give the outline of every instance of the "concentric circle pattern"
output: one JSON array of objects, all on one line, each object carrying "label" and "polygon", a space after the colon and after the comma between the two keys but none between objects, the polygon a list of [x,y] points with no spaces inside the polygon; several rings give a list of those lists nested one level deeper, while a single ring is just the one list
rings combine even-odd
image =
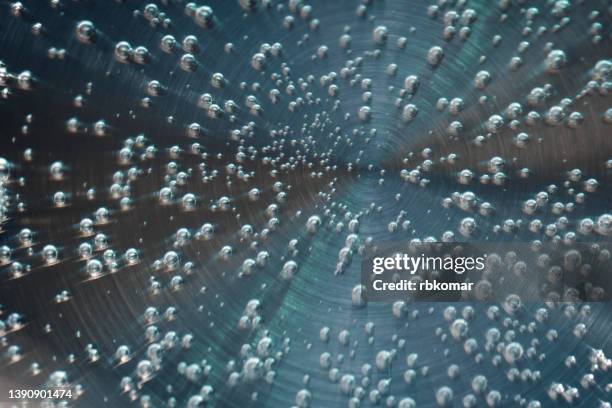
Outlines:
[{"label": "concentric circle pattern", "polygon": [[[563,298],[535,304],[514,296],[501,303],[365,302],[360,293],[363,252],[386,243],[420,241],[552,243],[557,246],[609,242],[612,235],[611,195],[612,155],[611,1],[555,0],[216,0],[189,2],[182,0],[25,0],[0,3],[0,304],[0,406],[9,401],[8,389],[66,389],[73,397],[54,400],[57,406],[104,407],[497,407],[612,406],[612,308],[606,303],[582,303]],[[602,251],[601,262],[609,262],[609,252]]]}]

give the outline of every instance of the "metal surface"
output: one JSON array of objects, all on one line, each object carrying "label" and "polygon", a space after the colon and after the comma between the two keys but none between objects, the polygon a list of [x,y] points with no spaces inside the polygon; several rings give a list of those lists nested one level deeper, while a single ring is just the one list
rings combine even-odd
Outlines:
[{"label": "metal surface", "polygon": [[[609,406],[610,396],[610,309],[609,304],[524,304],[514,313],[505,304],[361,304],[355,293],[360,283],[360,246],[429,238],[442,240],[598,242],[612,236],[610,180],[612,161],[610,90],[612,75],[609,1],[311,1],[209,1],[206,5],[174,1],[28,1],[0,4],[1,116],[0,156],[1,332],[0,401],[9,402],[7,389],[61,386],[76,390],[67,406],[131,406],[304,407],[383,406],[416,407],[468,406],[472,393],[479,406],[557,406],[570,400],[579,407]],[[475,375],[485,376],[489,385],[479,394],[471,388]],[[159,45],[168,34],[178,42],[169,52]],[[485,345],[494,328],[502,334],[493,347]],[[468,334],[456,333],[455,320],[465,319]],[[467,354],[469,338],[477,340],[477,350]],[[585,374],[593,374],[593,385],[582,387]],[[197,37],[197,47],[183,41],[189,35]],[[91,256],[82,253],[84,243],[92,244]],[[57,250],[58,260],[49,258],[50,244]]]}]

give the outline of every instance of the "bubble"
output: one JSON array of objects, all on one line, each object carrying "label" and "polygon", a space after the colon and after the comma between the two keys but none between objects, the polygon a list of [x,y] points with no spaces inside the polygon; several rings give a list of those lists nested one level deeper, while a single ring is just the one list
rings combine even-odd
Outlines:
[{"label": "bubble", "polygon": [[194,18],[197,24],[205,28],[211,28],[213,24],[214,15],[212,7],[207,6],[200,6],[195,10],[194,14]]},{"label": "bubble", "polygon": [[386,350],[382,350],[377,353],[375,361],[376,362],[376,366],[379,371],[385,371],[389,368],[391,361],[391,353]]},{"label": "bubble", "polygon": [[42,255],[44,262],[48,265],[54,264],[54,263],[58,262],[59,256],[59,252],[57,248],[53,245],[45,245],[42,251]]},{"label": "bubble", "polygon": [[141,360],[138,364],[136,369],[138,377],[142,380],[145,380],[149,378],[153,375],[154,370],[153,365],[150,360]]},{"label": "bubble", "polygon": [[556,126],[561,124],[565,118],[565,113],[562,107],[558,106],[552,106],[545,115],[546,123],[552,126]]},{"label": "bubble", "polygon": [[459,226],[459,231],[463,236],[468,237],[473,235],[476,231],[477,226],[475,221],[474,219],[470,217],[465,217],[467,218],[462,219]]},{"label": "bubble", "polygon": [[371,108],[368,106],[362,106],[359,110],[358,115],[359,119],[363,122],[366,122],[370,120],[371,116]]},{"label": "bubble", "polygon": [[309,218],[306,224],[306,228],[308,232],[312,234],[316,233],[319,229],[322,223],[321,219],[318,215],[314,215],[310,217]]},{"label": "bubble", "polygon": [[438,406],[443,407],[450,406],[454,397],[454,394],[451,388],[447,386],[443,386],[436,391],[435,396]]},{"label": "bubble", "polygon": [[62,207],[66,206],[66,195],[63,191],[59,191],[54,194],[53,195],[53,204],[57,207]]},{"label": "bubble", "polygon": [[400,408],[416,408],[416,403],[413,399],[409,397],[404,397],[406,398],[401,399],[398,404],[397,407]]},{"label": "bubble", "polygon": [[520,343],[515,342],[511,342],[505,347],[503,355],[505,360],[510,364],[514,364],[522,358],[524,352],[522,347]]},{"label": "bubble", "polygon": [[549,52],[546,58],[545,62],[546,66],[546,70],[551,73],[558,73],[567,63],[567,58],[565,52],[557,49],[558,50],[553,50]]},{"label": "bubble", "polygon": [[295,402],[298,408],[306,408],[310,407],[311,399],[312,401],[312,396],[311,392],[305,389],[302,389],[297,392],[295,399]]},{"label": "bubble", "polygon": [[459,114],[464,108],[464,103],[463,99],[459,98],[454,98],[449,102],[448,109],[449,107],[449,112],[450,114],[455,116]]},{"label": "bubble", "polygon": [[133,49],[129,43],[125,41],[121,41],[116,44],[114,54],[115,58],[118,62],[127,63],[131,58],[133,53]]},{"label": "bubble", "polygon": [[[226,80],[223,74],[218,72],[215,72],[211,77],[211,84],[213,87],[218,89],[223,88],[226,84]],[[233,106],[230,101],[227,101],[225,107],[226,105],[226,111],[232,112],[233,110]]]},{"label": "bubble", "polygon": [[174,251],[169,251],[164,254],[163,259],[163,263],[168,269],[172,270],[177,268],[179,264],[179,258],[178,254]]},{"label": "bubble", "polygon": [[403,109],[402,113],[402,117],[405,122],[410,122],[417,116],[418,112],[418,108],[413,104],[406,104]]},{"label": "bubble", "polygon": [[357,307],[361,307],[365,305],[366,301],[363,293],[366,289],[364,285],[356,285],[353,289],[351,295],[352,302],[353,306]]},{"label": "bubble", "polygon": [[247,359],[244,365],[243,370],[244,376],[247,381],[255,381],[261,378],[263,375],[264,368],[262,363],[259,358],[255,357],[250,357],[252,358]]},{"label": "bubble", "polygon": [[567,122],[569,127],[574,128],[576,128],[580,126],[584,121],[584,116],[579,112],[573,112],[568,116],[568,120]]},{"label": "bubble", "polygon": [[450,331],[452,336],[457,340],[459,340],[467,336],[468,330],[468,325],[466,321],[462,319],[457,319],[451,324]]},{"label": "bubble", "polygon": [[471,385],[472,390],[477,394],[483,394],[486,390],[488,386],[488,382],[487,378],[483,375],[477,375],[472,378]]},{"label": "bubble", "polygon": [[173,196],[172,190],[168,187],[164,187],[159,191],[159,195],[158,193],[160,203],[165,204],[169,204],[172,202]]},{"label": "bubble", "polygon": [[477,406],[477,399],[475,395],[471,394],[467,394],[463,399],[462,401],[463,405],[464,408],[472,408]]},{"label": "bubble", "polygon": [[95,259],[89,259],[86,265],[86,271],[90,278],[95,278],[100,276],[103,270],[103,266],[101,262],[99,260]]},{"label": "bubble", "polygon": [[344,346],[348,346],[349,342],[350,342],[351,336],[350,332],[347,330],[343,330],[339,332],[338,339],[339,343]]},{"label": "bubble", "polygon": [[139,255],[138,251],[134,248],[130,248],[128,249],[127,249],[124,255],[125,260],[128,265],[134,265],[138,263],[139,261]]},{"label": "bubble", "polygon": [[96,30],[94,25],[91,21],[83,20],[77,24],[75,32],[77,39],[81,42],[87,44],[94,42],[96,39]]},{"label": "bubble", "polygon": [[177,41],[175,37],[171,35],[167,35],[163,36],[160,42],[160,46],[161,50],[167,53],[171,53],[176,50],[177,46]]},{"label": "bubble", "polygon": [[511,294],[506,297],[506,298],[503,304],[504,309],[509,315],[513,315],[519,311],[522,306],[522,301],[520,297],[515,294]]},{"label": "bubble", "polygon": [[182,206],[185,211],[191,211],[195,209],[196,207],[197,201],[195,195],[191,193],[187,193],[182,197],[181,202]]},{"label": "bubble", "polygon": [[492,133],[498,133],[502,128],[504,124],[503,118],[501,116],[497,115],[493,115],[487,120],[486,125],[486,130]]},{"label": "bubble", "polygon": [[66,372],[58,370],[51,373],[49,376],[48,382],[49,386],[57,388],[61,388],[66,386],[69,382],[68,380],[68,376]]},{"label": "bubble", "polygon": [[32,90],[34,85],[34,80],[33,76],[31,72],[26,70],[27,71],[23,71],[17,75],[17,84],[20,89],[25,90]]},{"label": "bubble", "polygon": [[11,261],[12,252],[11,248],[5,245],[3,245],[0,249],[0,264],[9,264]]},{"label": "bubble", "polygon": [[187,72],[193,72],[197,70],[198,64],[198,63],[194,55],[190,53],[186,53],[181,56],[180,61],[180,65],[181,69]]},{"label": "bubble", "polygon": [[24,228],[19,231],[18,236],[19,241],[22,246],[31,246],[33,243],[33,231],[28,228]]},{"label": "bubble", "polygon": [[385,26],[381,25],[376,27],[373,32],[373,39],[376,45],[384,45],[386,42],[388,38],[388,28]]},{"label": "bubble", "polygon": [[183,38],[183,39],[181,43],[182,48],[185,53],[195,54],[199,52],[200,48],[198,39],[196,36],[192,35],[188,35]]},{"label": "bubble", "polygon": [[506,116],[510,119],[515,119],[521,116],[523,112],[523,108],[522,108],[521,104],[520,104],[516,102],[513,102],[507,107],[506,112]]},{"label": "bubble", "polygon": [[231,257],[232,257],[234,253],[234,249],[232,246],[228,245],[224,245],[219,252],[219,258],[225,261],[229,261]]},{"label": "bubble", "polygon": [[281,273],[281,278],[285,280],[290,280],[294,277],[298,270],[298,265],[295,261],[291,260],[285,263],[282,268]]},{"label": "bubble", "polygon": [[608,236],[612,235],[612,215],[610,214],[604,214],[600,216],[599,216],[596,222],[596,231],[600,234],[604,236]]},{"label": "bubble", "polygon": [[260,71],[264,70],[266,65],[266,58],[264,54],[262,53],[255,53],[251,59],[251,65],[255,70]]},{"label": "bubble", "polygon": [[486,399],[486,401],[489,407],[494,407],[499,406],[502,400],[502,397],[498,390],[492,390],[487,394]]},{"label": "bubble", "polygon": [[429,49],[429,50],[427,54],[427,61],[430,65],[434,67],[438,66],[441,62],[444,56],[444,52],[442,48],[438,46],[434,46]]},{"label": "bubble", "polygon": [[409,94],[413,94],[416,92],[420,85],[420,81],[417,75],[410,75],[405,78],[404,83],[404,88]]}]

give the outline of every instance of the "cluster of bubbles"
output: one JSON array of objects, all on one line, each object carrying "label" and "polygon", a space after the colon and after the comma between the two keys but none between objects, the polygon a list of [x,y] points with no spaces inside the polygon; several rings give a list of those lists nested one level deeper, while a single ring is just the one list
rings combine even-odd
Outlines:
[{"label": "cluster of bubbles", "polygon": [[[609,181],[612,168],[610,89],[612,82],[608,25],[611,9],[604,4],[558,0],[535,4],[502,0],[486,6],[467,0],[428,1],[408,13],[397,1],[360,0],[350,10],[344,4],[257,0],[200,3],[165,0],[135,3],[119,1],[99,6],[50,0],[50,15],[32,1],[10,2],[0,25],[28,37],[33,47],[17,47],[2,39],[0,69],[1,114],[11,128],[3,137],[0,161],[0,278],[8,300],[0,309],[2,363],[27,374],[23,383],[72,390],[72,398],[94,407],[97,387],[111,403],[141,406],[236,406],[274,401],[285,407],[335,406],[341,394],[343,407],[516,406],[531,408],[568,404],[610,408],[612,362],[599,338],[590,338],[595,319],[591,305],[580,303],[575,288],[566,288],[532,310],[517,293],[494,305],[421,305],[403,301],[378,306],[366,301],[359,268],[363,256],[387,239],[411,242],[526,239],[536,249],[549,242],[563,249],[563,266],[553,265],[544,253],[538,260],[549,284],[560,284],[564,269],[588,275],[593,267],[570,249],[575,243],[612,239]],[[476,291],[486,301],[494,268],[505,268],[525,282],[532,271],[508,253],[491,258]],[[546,367],[561,357],[578,375],[570,381]],[[560,332],[564,330],[587,354],[559,346]],[[88,377],[90,366],[119,373],[118,383],[113,376]],[[604,288],[587,287],[589,300],[602,300]],[[25,300],[9,294],[24,286],[33,292]],[[610,253],[596,246],[597,262],[610,262]],[[58,117],[39,109],[57,104]],[[301,382],[280,374],[288,372],[303,374]],[[410,341],[426,336],[425,350]],[[129,22],[124,31],[109,15]],[[297,321],[312,309],[322,313]],[[43,333],[29,337],[26,326]],[[41,56],[52,69],[36,64]],[[52,350],[47,358],[34,351]],[[463,63],[463,52],[475,61]]]}]

